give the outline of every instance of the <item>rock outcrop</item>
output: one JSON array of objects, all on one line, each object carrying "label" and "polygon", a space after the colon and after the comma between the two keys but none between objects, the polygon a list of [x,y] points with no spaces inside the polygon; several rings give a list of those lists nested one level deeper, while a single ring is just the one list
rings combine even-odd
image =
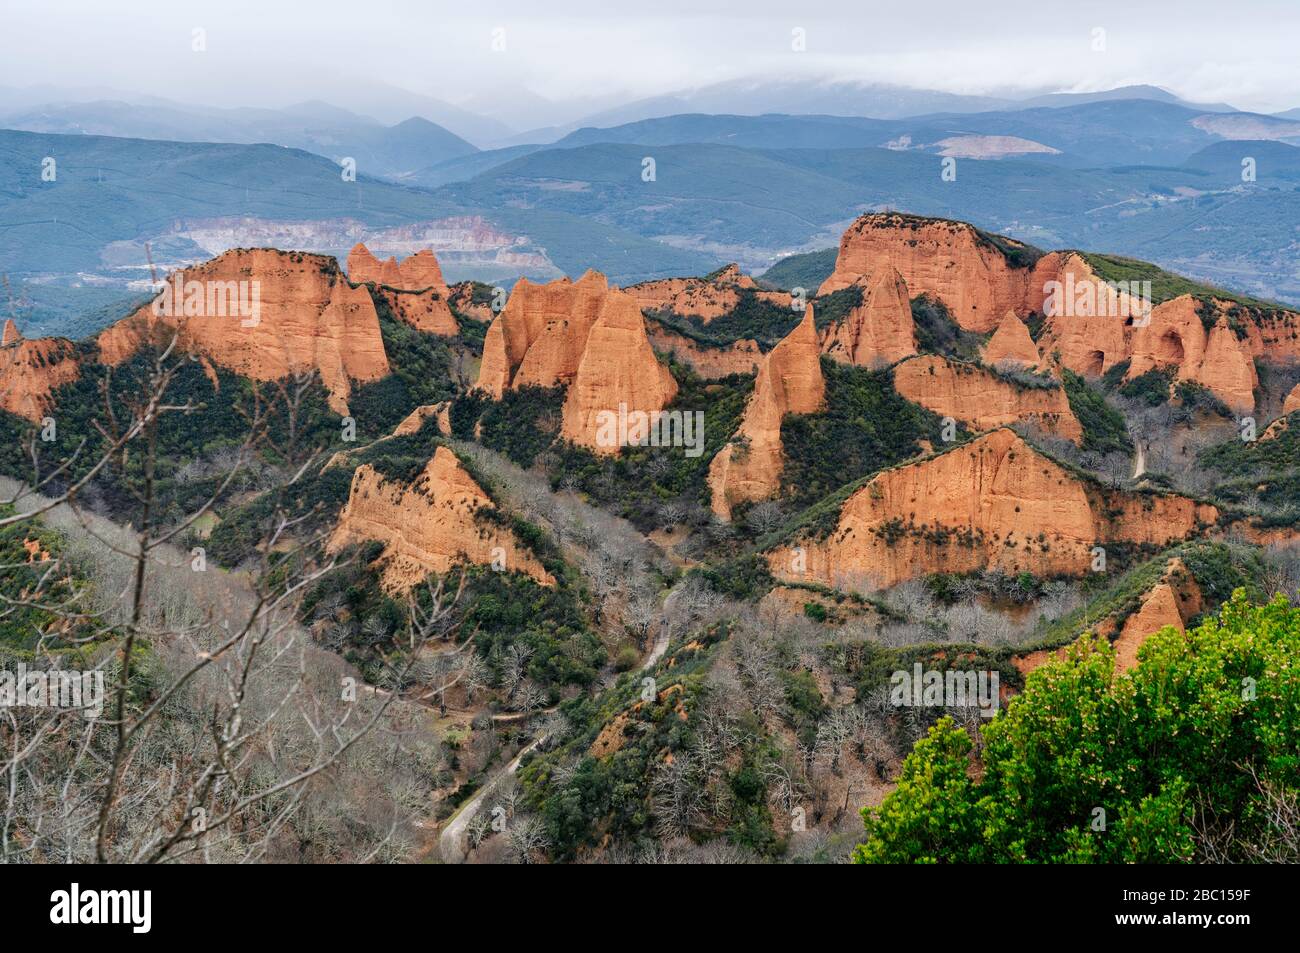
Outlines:
[{"label": "rock outcrop", "polygon": [[894,268],[882,267],[864,288],[862,302],[839,321],[824,330],[821,338],[823,351],[840,362],[867,367],[887,366],[916,353],[915,332],[908,287],[902,276]]},{"label": "rock outcrop", "polygon": [[985,364],[993,366],[1003,365],[1031,369],[1039,367],[1041,358],[1027,326],[1013,311],[1007,311],[983,350],[983,360]]},{"label": "rock outcrop", "polygon": [[[575,283],[565,279],[538,286],[521,278],[502,312],[488,329],[476,388],[498,399],[508,390],[531,385],[546,388],[564,384],[568,388],[563,409],[562,434],[566,439],[601,453],[617,453],[625,437],[632,442],[646,435],[638,430],[637,417],[661,412],[676,395],[676,382],[655,356],[640,307],[631,295],[609,287],[604,276],[590,270]],[[632,423],[633,433],[619,423],[612,443],[601,423],[610,419],[607,414]]]},{"label": "rock outcrop", "polygon": [[713,512],[725,521],[730,519],[732,508],[740,503],[769,499],[778,492],[783,464],[781,421],[786,414],[805,414],[817,411],[824,401],[825,385],[820,365],[819,348],[812,306],[808,305],[800,323],[764,358],[735,438],[721,449],[710,464],[708,480]]},{"label": "rock outcrop", "polygon": [[419,432],[428,418],[435,417],[438,431],[441,436],[451,436],[450,409],[451,401],[442,401],[435,404],[418,406],[400,422],[394,429],[391,436],[396,437],[412,435]]},{"label": "rock outcrop", "polygon": [[459,332],[459,327],[449,307],[447,297],[435,289],[420,291],[401,291],[379,286],[375,292],[388,306],[395,317],[418,330],[442,336],[456,336]]},{"label": "rock outcrop", "polygon": [[678,362],[690,367],[703,379],[715,379],[734,374],[754,374],[764,357],[759,346],[753,339],[741,339],[723,347],[699,343],[684,335],[676,332],[650,317],[646,322],[647,333],[654,349],[658,352],[670,355]]},{"label": "rock outcrop", "polygon": [[[576,372],[567,392],[562,415],[562,437],[603,454],[618,454],[625,436],[628,443],[636,443],[650,436],[650,431],[638,423],[636,415],[641,414],[647,426],[653,424],[655,414],[673,401],[678,385],[669,370],[658,362],[646,332],[645,320],[634,298],[621,292],[611,291],[605,297],[598,317],[588,334]],[[611,431],[609,421],[628,420],[627,425],[615,424]]]},{"label": "rock outcrop", "polygon": [[444,301],[448,297],[449,291],[442,274],[439,263],[431,250],[427,249],[419,251],[400,262],[394,256],[382,262],[373,255],[363,243],[357,243],[350,252],[347,261],[348,276],[353,284],[372,283],[400,290],[413,291],[435,290]]},{"label": "rock outcrop", "polygon": [[486,300],[480,295],[476,294],[476,284],[471,281],[464,281],[449,287],[448,301],[449,305],[461,314],[482,322],[490,322],[497,316],[493,313],[490,295]]},{"label": "rock outcrop", "polygon": [[1018,385],[983,367],[951,361],[934,355],[923,355],[902,362],[894,368],[894,386],[901,396],[940,415],[960,421],[977,430],[989,430],[1015,423],[1030,423],[1077,444],[1082,443],[1083,429],[1071,408],[1065,391],[1061,386],[1033,387]]},{"label": "rock outcrop", "polygon": [[1219,305],[1200,301],[1190,295],[1184,295],[1158,305],[1151,311],[1150,322],[1133,333],[1131,362],[1126,378],[1130,380],[1156,368],[1176,368],[1176,380],[1198,383],[1214,393],[1231,409],[1238,412],[1248,412],[1254,409],[1254,391],[1259,383],[1248,337],[1237,334]]},{"label": "rock outcrop", "polygon": [[912,297],[927,293],[942,301],[962,328],[980,332],[990,332],[1009,309],[1023,314],[1031,297],[1033,255],[1029,247],[1007,238],[999,238],[1002,247],[967,223],[887,212],[870,213],[857,219],[842,236],[834,272],[820,287],[821,295],[859,283],[869,288],[881,273],[891,269],[900,273]]},{"label": "rock outcrop", "polygon": [[637,300],[639,306],[646,311],[664,311],[686,317],[697,317],[704,323],[734,311],[741,302],[742,292],[749,291],[762,300],[785,306],[790,304],[790,295],[784,292],[760,290],[751,277],[742,273],[734,262],[708,276],[700,278],[675,278],[654,280],[630,286],[625,290]]},{"label": "rock outcrop", "polygon": [[80,371],[72,342],[61,338],[42,338],[27,340],[22,337],[13,321],[5,321],[0,349],[0,409],[38,423],[52,407],[51,395],[55,389],[76,379]]},{"label": "rock outcrop", "polygon": [[1291,391],[1285,400],[1282,413],[1288,415],[1300,410],[1300,384],[1297,384],[1295,388]]},{"label": "rock outcrop", "polygon": [[1184,632],[1188,621],[1203,610],[1203,598],[1199,585],[1181,559],[1174,559],[1170,563],[1160,581],[1145,594],[1138,610],[1125,620],[1119,635],[1113,642],[1117,670],[1126,671],[1136,667],[1138,650],[1148,637],[1169,625]]},{"label": "rock outcrop", "polygon": [[531,385],[550,387],[571,382],[576,373],[590,331],[610,290],[604,275],[589,270],[575,283],[566,278],[540,285],[521,279],[516,283],[504,308],[486,332],[477,388],[498,399],[509,389]]},{"label": "rock outcrop", "polygon": [[480,509],[493,506],[490,497],[468,473],[451,450],[440,445],[422,473],[410,486],[387,480],[368,463],[354,472],[349,498],[327,547],[333,552],[351,544],[374,540],[386,544],[377,561],[385,588],[393,592],[408,591],[431,573],[443,573],[463,562],[491,565],[527,574],[543,585],[554,585],[554,580],[537,559],[517,541],[512,532],[498,521],[479,514]]},{"label": "rock outcrop", "polygon": [[798,538],[766,554],[777,578],[862,590],[883,587],[936,572],[964,572],[989,568],[1009,572],[1030,571],[1040,575],[1085,573],[1091,566],[1093,547],[1117,542],[1166,545],[1204,530],[1219,517],[1216,507],[1173,494],[1129,493],[1107,489],[1063,468],[1005,428],[930,458],[879,473],[844,501],[836,526],[825,539]]},{"label": "rock outcrop", "polygon": [[1060,364],[1081,375],[1096,378],[1131,357],[1132,326],[1146,318],[1145,304],[1113,290],[1097,276],[1085,258],[1074,252],[1051,252],[1036,263],[1031,284],[1031,299],[1025,303],[1027,311],[1046,314],[1039,350],[1044,355],[1059,355]]},{"label": "rock outcrop", "polygon": [[254,380],[274,380],[313,369],[319,372],[334,411],[345,414],[352,381],[374,381],[387,375],[390,370],[373,301],[367,288],[350,286],[331,257],[266,249],[235,249],[199,266],[183,269],[169,278],[168,288],[154,301],[104,331],[97,339],[100,361],[113,365],[123,362],[146,343],[167,344],[175,334],[179,348]]}]

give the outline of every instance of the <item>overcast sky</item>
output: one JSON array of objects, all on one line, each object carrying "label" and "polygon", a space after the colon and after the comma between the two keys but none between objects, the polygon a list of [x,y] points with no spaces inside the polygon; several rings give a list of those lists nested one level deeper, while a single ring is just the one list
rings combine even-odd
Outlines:
[{"label": "overcast sky", "polygon": [[[1054,89],[1088,91],[1132,83],[1155,83],[1195,101],[1225,101],[1250,110],[1273,111],[1300,106],[1300,0],[1100,0],[973,1],[969,0],[757,0],[728,4],[699,0],[534,0],[525,3],[494,0],[321,0],[299,4],[281,0],[16,2],[6,3],[0,41],[0,85],[103,86],[216,105],[284,105],[307,98],[329,99],[340,84],[383,82],[453,102],[482,106],[525,89],[550,98],[637,97],[746,76],[828,75],[963,92]],[[791,51],[791,30],[806,31],[807,52]],[[206,30],[206,52],[192,51],[192,30]],[[493,30],[504,30],[505,51],[492,51]],[[1095,28],[1105,30],[1105,50],[1093,50]]]}]

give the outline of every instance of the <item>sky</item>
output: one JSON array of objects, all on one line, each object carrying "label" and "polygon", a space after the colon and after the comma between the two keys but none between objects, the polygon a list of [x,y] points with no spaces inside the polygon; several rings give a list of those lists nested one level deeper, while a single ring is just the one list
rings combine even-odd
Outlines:
[{"label": "sky", "polygon": [[[43,0],[6,5],[0,40],[0,86],[104,87],[217,106],[281,106],[307,99],[336,100],[338,92],[385,83],[500,116],[518,128],[571,118],[625,100],[751,76],[853,79],[968,93],[1091,91],[1134,83],[1159,84],[1194,102],[1221,101],[1264,112],[1300,107],[1300,72],[1295,67],[1300,18],[1299,0],[1164,0],[976,1],[964,0],[754,0],[727,4],[701,0],[461,0],[316,0],[310,3],[234,0],[205,3],[188,0]],[[795,29],[803,30],[805,50],[793,50]],[[204,49],[195,50],[195,31],[201,29]],[[558,107],[535,101],[533,95],[561,102]]]}]

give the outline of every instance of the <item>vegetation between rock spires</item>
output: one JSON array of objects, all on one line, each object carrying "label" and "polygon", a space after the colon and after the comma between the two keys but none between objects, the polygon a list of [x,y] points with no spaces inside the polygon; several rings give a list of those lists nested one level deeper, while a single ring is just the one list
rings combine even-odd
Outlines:
[{"label": "vegetation between rock spires", "polygon": [[[921,441],[928,441],[932,447],[942,446],[943,428],[941,417],[902,398],[894,388],[890,370],[875,371],[843,364],[822,356],[821,365],[826,387],[826,410],[815,414],[788,416],[782,423],[782,439],[787,463],[782,474],[783,496],[798,508],[806,507],[869,474],[922,453]],[[967,435],[965,428],[957,428],[958,441]]]}]

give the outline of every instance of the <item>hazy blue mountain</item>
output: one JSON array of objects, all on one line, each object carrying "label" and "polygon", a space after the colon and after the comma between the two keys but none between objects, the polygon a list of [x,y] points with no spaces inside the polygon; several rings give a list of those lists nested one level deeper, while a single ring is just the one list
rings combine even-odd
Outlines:
[{"label": "hazy blue mountain", "polygon": [[705,142],[756,148],[854,148],[892,144],[899,149],[941,151],[940,142],[967,136],[1014,136],[1058,150],[1061,156],[1034,156],[1039,160],[1086,166],[1142,163],[1176,165],[1221,137],[1192,124],[1203,112],[1173,103],[1139,99],[1107,99],[1083,104],[885,120],[823,115],[674,115],[608,128],[585,128],[570,134],[555,145],[565,147],[607,142],[659,145]]},{"label": "hazy blue mountain", "polygon": [[1227,188],[1242,183],[1243,159],[1254,158],[1256,182],[1264,186],[1275,184],[1294,184],[1300,181],[1300,148],[1285,143],[1265,140],[1229,140],[1212,144],[1189,157],[1183,165],[1188,168],[1200,169],[1213,174],[1215,183]]},{"label": "hazy blue mountain", "polygon": [[100,101],[47,106],[9,116],[3,120],[8,127],[27,131],[66,134],[82,134],[195,142],[266,143],[307,150],[337,161],[350,156],[356,160],[360,171],[376,176],[395,178],[432,164],[477,152],[476,147],[433,122],[417,116],[391,126],[319,101],[300,103],[281,110],[241,108],[228,110],[149,105],[119,101]]},{"label": "hazy blue mountain", "polygon": [[1043,106],[1065,106],[1124,99],[1143,99],[1174,104],[1201,112],[1235,112],[1236,108],[1225,103],[1198,103],[1185,100],[1164,88],[1152,85],[1130,85],[1103,91],[1084,93],[1053,93],[1029,97],[1018,102],[1024,108]]}]

